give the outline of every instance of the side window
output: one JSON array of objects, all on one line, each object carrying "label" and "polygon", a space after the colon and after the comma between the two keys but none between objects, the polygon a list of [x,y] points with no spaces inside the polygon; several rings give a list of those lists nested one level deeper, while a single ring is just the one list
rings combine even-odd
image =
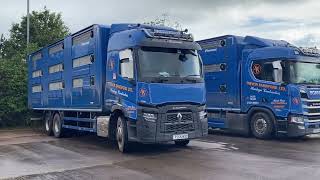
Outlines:
[{"label": "side window", "polygon": [[93,39],[94,34],[93,31],[89,31],[87,32],[86,32],[77,36],[73,37],[72,40],[72,44],[73,46],[83,44],[89,42],[92,37]]},{"label": "side window", "polygon": [[119,73],[123,78],[134,79],[134,69],[133,58],[133,54],[131,49],[127,49],[119,52],[120,64]]},{"label": "side window", "polygon": [[79,78],[75,78],[77,79],[73,79],[73,88],[82,88],[83,86],[83,79]]},{"label": "side window", "polygon": [[42,59],[42,54],[43,53],[39,52],[37,53],[32,56],[33,68],[34,69],[36,69],[36,62],[41,59]]},{"label": "side window", "polygon": [[49,49],[49,55],[51,55],[61,51],[64,49],[64,44],[62,43],[59,44],[54,46],[50,48]]},{"label": "side window", "polygon": [[252,69],[252,72],[257,79],[266,81],[277,82],[283,82],[283,70],[282,66],[281,61],[270,61],[266,62],[253,62],[251,69]]}]

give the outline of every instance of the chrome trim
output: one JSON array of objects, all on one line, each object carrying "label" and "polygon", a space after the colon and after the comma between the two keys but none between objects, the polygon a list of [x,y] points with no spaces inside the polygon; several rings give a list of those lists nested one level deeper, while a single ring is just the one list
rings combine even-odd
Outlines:
[{"label": "chrome trim", "polygon": [[311,106],[303,105],[302,107],[305,109],[320,109],[320,106]]},{"label": "chrome trim", "polygon": [[308,102],[320,102],[320,99],[311,99],[301,98],[301,101]]},{"label": "chrome trim", "polygon": [[305,122],[311,123],[310,122],[312,123],[315,122],[320,122],[320,119],[313,120],[305,119]]},{"label": "chrome trim", "polygon": [[316,116],[320,115],[320,113],[313,113],[303,112],[303,115],[310,116]]}]

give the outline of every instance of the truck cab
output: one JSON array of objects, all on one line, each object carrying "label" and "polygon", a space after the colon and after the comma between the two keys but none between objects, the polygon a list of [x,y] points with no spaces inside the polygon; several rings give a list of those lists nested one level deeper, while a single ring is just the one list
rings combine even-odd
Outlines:
[{"label": "truck cab", "polygon": [[207,105],[209,122],[209,126],[213,128],[220,128],[236,132],[247,134],[251,133],[258,138],[269,138],[273,135],[283,135],[293,137],[298,137],[316,133],[320,133],[320,107],[318,106],[320,101],[320,69],[319,52],[315,49],[298,48],[285,41],[265,39],[251,36],[242,37],[231,35],[200,41],[199,42],[203,49],[200,53],[205,67],[205,77],[207,92]]},{"label": "truck cab", "polygon": [[114,113],[120,112],[124,112],[127,119],[126,124],[128,131],[128,140],[149,143],[158,143],[175,140],[178,144],[188,143],[189,139],[201,137],[207,134],[207,121],[205,111],[205,90],[204,79],[202,68],[202,63],[197,52],[201,48],[193,39],[191,35],[168,28],[140,25],[130,26],[121,24],[112,26],[108,49],[106,76],[105,96],[105,106],[106,110],[110,110]]}]

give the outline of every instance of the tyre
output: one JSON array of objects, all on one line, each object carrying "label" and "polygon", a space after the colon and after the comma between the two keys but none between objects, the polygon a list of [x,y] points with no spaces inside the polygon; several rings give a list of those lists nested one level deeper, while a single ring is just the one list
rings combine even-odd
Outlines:
[{"label": "tyre", "polygon": [[190,141],[188,140],[177,140],[176,142],[175,140],[175,145],[180,146],[187,146],[188,145]]},{"label": "tyre", "polygon": [[52,113],[47,112],[44,117],[44,130],[45,134],[49,135],[47,136],[52,136],[53,134],[53,120],[51,114]]},{"label": "tyre", "polygon": [[119,151],[123,153],[128,152],[129,150],[128,134],[127,129],[127,125],[125,120],[123,116],[119,116],[117,120],[116,138],[118,146]]},{"label": "tyre", "polygon": [[61,117],[59,113],[56,113],[53,118],[53,133],[56,138],[61,138],[63,136],[63,132],[62,123]]},{"label": "tyre", "polygon": [[262,139],[268,139],[272,137],[274,130],[274,126],[273,122],[274,118],[269,116],[267,113],[263,112],[258,112],[254,114],[253,115],[251,118],[251,131],[253,135],[257,138]]}]

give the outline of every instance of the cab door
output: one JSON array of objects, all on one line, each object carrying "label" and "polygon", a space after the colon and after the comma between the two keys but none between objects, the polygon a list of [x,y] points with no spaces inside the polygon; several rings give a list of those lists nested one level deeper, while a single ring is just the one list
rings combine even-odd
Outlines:
[{"label": "cab door", "polygon": [[106,96],[105,94],[106,100],[106,104],[117,104],[123,107],[128,114],[129,118],[136,119],[137,114],[136,113],[136,77],[135,64],[133,56],[133,49],[125,49],[117,52],[109,52],[110,56],[108,58],[107,65],[108,71],[107,69]]},{"label": "cab door", "polygon": [[246,67],[249,71],[243,71],[243,78],[244,76],[243,86],[242,99],[244,106],[243,112],[249,110],[252,106],[268,108],[277,113],[277,115],[285,115],[289,107],[289,101],[288,99],[289,95],[286,87],[283,83],[283,70],[282,66],[281,61],[277,60],[255,60],[248,62]]}]

